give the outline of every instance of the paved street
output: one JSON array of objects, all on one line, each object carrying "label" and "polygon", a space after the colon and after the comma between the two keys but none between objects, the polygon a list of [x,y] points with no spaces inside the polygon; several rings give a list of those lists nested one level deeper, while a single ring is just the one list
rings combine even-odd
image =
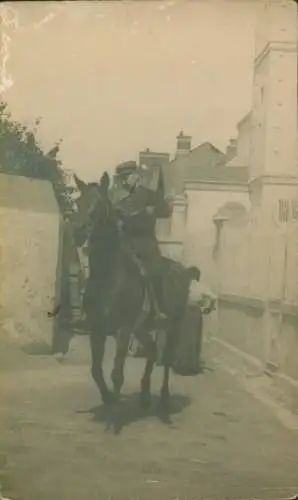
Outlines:
[{"label": "paved street", "polygon": [[[154,409],[146,419],[137,412],[136,394],[143,365],[142,360],[129,359],[126,367],[125,398],[122,404],[120,418],[100,408],[98,394],[90,375],[88,360],[88,344],[86,339],[79,339],[73,344],[71,352],[63,364],[52,358],[2,352],[1,365],[1,430],[1,478],[6,496],[28,500],[137,500],[212,499],[287,498],[298,492],[298,433],[285,428],[268,408],[242,389],[237,380],[211,360],[206,346],[204,357],[207,369],[200,376],[192,378],[172,376],[173,412],[171,426],[162,422]],[[157,392],[161,373],[159,368],[155,371],[153,388]]]}]

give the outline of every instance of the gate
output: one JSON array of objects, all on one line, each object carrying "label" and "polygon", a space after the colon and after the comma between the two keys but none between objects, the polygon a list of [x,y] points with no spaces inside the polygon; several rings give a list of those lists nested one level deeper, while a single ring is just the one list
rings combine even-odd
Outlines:
[{"label": "gate", "polygon": [[77,250],[77,249],[73,242],[71,229],[69,223],[65,222],[63,227],[62,246],[61,292],[60,297],[60,304],[59,323],[58,327],[68,330],[72,333],[72,324],[81,318],[82,302],[82,298],[85,285],[87,270],[87,259],[84,255],[84,250]]}]

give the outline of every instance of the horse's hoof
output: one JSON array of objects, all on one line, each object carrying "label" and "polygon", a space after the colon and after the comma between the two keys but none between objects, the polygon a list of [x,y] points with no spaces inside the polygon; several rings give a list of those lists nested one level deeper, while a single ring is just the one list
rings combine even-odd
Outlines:
[{"label": "horse's hoof", "polygon": [[115,401],[115,397],[113,393],[112,392],[108,392],[103,395],[102,396],[102,401],[104,405],[110,405],[114,403]]},{"label": "horse's hoof", "polygon": [[139,402],[140,408],[143,410],[147,410],[150,408],[151,404],[151,394],[146,392],[142,392],[140,393]]},{"label": "horse's hoof", "polygon": [[165,398],[161,396],[158,402],[158,413],[159,411],[160,415],[165,416],[165,417],[170,415],[170,401],[168,397]]}]

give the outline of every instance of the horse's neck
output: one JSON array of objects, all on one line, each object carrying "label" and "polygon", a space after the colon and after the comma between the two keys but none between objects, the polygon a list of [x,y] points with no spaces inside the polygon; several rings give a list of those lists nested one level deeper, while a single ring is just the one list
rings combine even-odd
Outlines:
[{"label": "horse's neck", "polygon": [[91,235],[89,241],[89,263],[91,275],[99,275],[103,278],[108,279],[120,266],[123,259],[121,248],[120,238],[115,229],[112,227],[102,232],[94,231]]}]

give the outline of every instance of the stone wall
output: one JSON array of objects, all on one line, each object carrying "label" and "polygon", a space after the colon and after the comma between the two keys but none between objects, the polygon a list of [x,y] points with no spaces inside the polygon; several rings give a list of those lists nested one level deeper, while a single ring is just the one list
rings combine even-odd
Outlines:
[{"label": "stone wall", "polygon": [[297,366],[298,342],[298,223],[295,219],[283,225],[276,224],[265,228],[250,220],[247,224],[237,226],[230,221],[223,227],[220,242],[220,250],[217,257],[219,284],[218,324],[217,336],[220,340],[253,357],[263,370],[290,379],[298,385],[298,370]]},{"label": "stone wall", "polygon": [[2,342],[11,342],[21,345],[37,341],[51,341],[54,320],[48,318],[47,313],[53,309],[56,298],[59,298],[59,272],[60,242],[61,238],[60,229],[60,216],[58,207],[51,184],[47,181],[33,180],[18,176],[0,174],[0,248],[1,252],[0,269],[0,312],[1,328],[0,333]]}]

